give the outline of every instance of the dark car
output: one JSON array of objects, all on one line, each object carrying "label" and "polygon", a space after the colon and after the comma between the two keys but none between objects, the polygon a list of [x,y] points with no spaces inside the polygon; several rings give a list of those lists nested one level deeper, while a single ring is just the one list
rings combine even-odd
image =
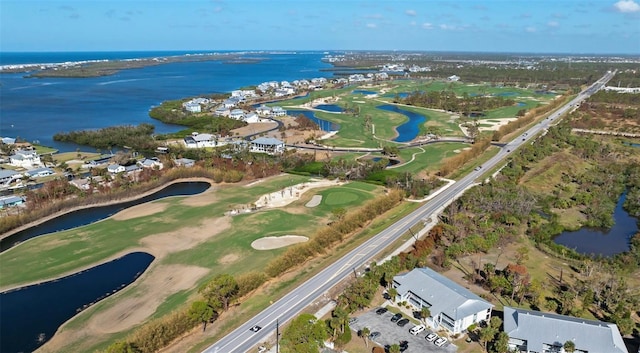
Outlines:
[{"label": "dark car", "polygon": [[404,340],[406,341],[401,341],[399,345],[400,347],[400,352],[403,352],[407,350],[409,345],[408,341]]},{"label": "dark car", "polygon": [[375,312],[377,313],[375,314],[381,315],[387,312],[388,310],[389,309],[382,307],[384,308],[378,308]]},{"label": "dark car", "polygon": [[400,320],[397,323],[398,326],[403,327],[408,323],[409,323],[409,319],[405,318]]},{"label": "dark car", "polygon": [[370,333],[369,338],[373,340],[374,339],[375,339],[381,335],[381,333],[377,331]]},{"label": "dark car", "polygon": [[391,319],[391,322],[397,322],[403,317],[401,313],[397,313],[393,315]]},{"label": "dark car", "polygon": [[251,326],[250,331],[255,332],[256,332],[260,331],[262,327],[257,325],[256,325],[252,327]]}]

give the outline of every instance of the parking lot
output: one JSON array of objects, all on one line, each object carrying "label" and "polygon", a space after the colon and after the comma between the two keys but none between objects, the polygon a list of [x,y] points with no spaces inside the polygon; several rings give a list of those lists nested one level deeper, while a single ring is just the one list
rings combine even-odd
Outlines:
[{"label": "parking lot", "polygon": [[357,332],[365,326],[372,332],[380,332],[380,336],[372,340],[377,344],[383,347],[386,345],[398,344],[402,341],[409,341],[408,349],[403,353],[442,353],[447,352],[452,353],[457,351],[457,347],[449,342],[442,347],[435,346],[433,342],[428,342],[424,337],[433,331],[427,329],[414,336],[409,331],[412,327],[416,326],[412,321],[403,327],[399,327],[396,323],[390,321],[394,314],[389,311],[381,315],[376,314],[375,308],[357,317],[356,321],[349,326]]}]

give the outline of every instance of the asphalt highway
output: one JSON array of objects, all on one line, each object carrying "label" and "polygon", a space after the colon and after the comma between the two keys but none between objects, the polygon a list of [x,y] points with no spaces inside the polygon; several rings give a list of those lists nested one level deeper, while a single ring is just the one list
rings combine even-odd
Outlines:
[{"label": "asphalt highway", "polygon": [[[581,93],[574,99],[551,114],[548,118],[532,127],[526,132],[513,140],[500,149],[499,153],[432,199],[408,215],[402,218],[317,274],[215,343],[202,352],[207,353],[232,353],[249,352],[275,332],[277,319],[281,325],[296,316],[306,307],[314,302],[335,285],[348,276],[354,276],[358,269],[369,263],[372,259],[404,234],[414,225],[427,219],[442,209],[450,202],[460,195],[480,177],[503,161],[513,151],[553,124],[558,118],[581,103],[585,99],[603,87],[613,76],[616,72],[609,72]],[[256,326],[261,329],[255,330],[250,330]]]}]

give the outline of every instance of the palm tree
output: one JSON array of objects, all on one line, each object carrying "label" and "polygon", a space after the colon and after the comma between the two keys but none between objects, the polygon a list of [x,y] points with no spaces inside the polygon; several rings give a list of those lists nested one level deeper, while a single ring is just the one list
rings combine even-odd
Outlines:
[{"label": "palm tree", "polygon": [[563,347],[566,353],[572,353],[576,350],[575,343],[572,341],[569,340],[564,343]]},{"label": "palm tree", "polygon": [[431,313],[429,308],[427,307],[422,307],[420,312],[421,318],[425,324],[426,326],[426,319],[431,316]]},{"label": "palm tree", "polygon": [[389,353],[400,353],[400,346],[398,344],[394,344],[389,347]]},{"label": "palm tree", "polygon": [[364,340],[366,346],[368,349],[368,339],[370,334],[370,330],[368,327],[364,327],[359,331],[360,335]]}]

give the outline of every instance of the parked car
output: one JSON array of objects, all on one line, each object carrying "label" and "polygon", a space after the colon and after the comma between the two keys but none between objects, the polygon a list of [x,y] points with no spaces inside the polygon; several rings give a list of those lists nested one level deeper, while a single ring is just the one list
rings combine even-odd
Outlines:
[{"label": "parked car", "polygon": [[267,351],[267,348],[264,346],[260,346],[258,349],[258,353],[263,353]]},{"label": "parked car", "polygon": [[441,347],[446,343],[447,343],[447,339],[443,337],[439,337],[434,343],[436,346]]},{"label": "parked car", "polygon": [[403,327],[408,323],[410,322],[410,320],[406,318],[402,318],[404,319],[399,320],[397,323],[398,326]]},{"label": "parked car", "polygon": [[408,341],[404,340],[406,341],[401,341],[399,344],[400,348],[400,352],[403,352],[407,350],[408,348]]},{"label": "parked car", "polygon": [[393,315],[391,319],[391,322],[397,322],[403,317],[401,313],[397,313]]},{"label": "parked car", "polygon": [[428,341],[431,342],[435,341],[438,337],[438,335],[434,333],[430,333],[424,338]]},{"label": "parked car", "polygon": [[376,310],[376,314],[378,315],[381,315],[387,312],[388,310],[387,308],[381,307],[383,308],[379,308]]},{"label": "parked car", "polygon": [[350,325],[358,321],[358,319],[354,317],[350,318],[349,319],[349,325]]},{"label": "parked car", "polygon": [[425,326],[423,325],[417,325],[419,326],[415,326],[410,329],[410,333],[414,335],[416,335],[421,332],[425,330]]},{"label": "parked car", "polygon": [[373,340],[374,339],[375,339],[381,335],[381,333],[377,331],[370,333],[369,338]]}]

